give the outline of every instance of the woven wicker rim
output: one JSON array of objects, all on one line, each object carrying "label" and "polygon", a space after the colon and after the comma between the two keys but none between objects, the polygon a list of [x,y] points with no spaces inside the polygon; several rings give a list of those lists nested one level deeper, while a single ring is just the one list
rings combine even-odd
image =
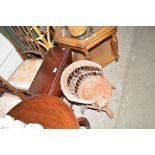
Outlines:
[{"label": "woven wicker rim", "polygon": [[72,94],[68,88],[68,78],[71,73],[72,75],[72,72],[78,68],[85,66],[88,66],[98,68],[98,71],[102,72],[102,76],[103,75],[102,68],[102,66],[94,62],[86,60],[81,60],[77,61],[68,66],[63,72],[61,78],[60,82],[62,90],[65,96],[71,101],[85,104],[93,104],[94,102],[94,100],[87,100],[81,99],[76,96]]}]

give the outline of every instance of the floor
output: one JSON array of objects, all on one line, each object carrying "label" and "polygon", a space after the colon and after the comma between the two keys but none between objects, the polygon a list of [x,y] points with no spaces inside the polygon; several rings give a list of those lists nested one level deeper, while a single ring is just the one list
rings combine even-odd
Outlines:
[{"label": "floor", "polygon": [[[111,83],[117,88],[113,91],[113,95],[110,101],[109,105],[114,113],[114,119],[109,119],[105,112],[99,112],[91,110],[86,110],[84,116],[89,120],[91,127],[95,129],[112,128],[155,128],[155,67],[155,27],[118,27],[118,33],[117,33],[119,44],[119,52],[120,58],[118,63],[114,61],[108,65],[103,69],[105,77]],[[77,116],[81,116],[80,107],[78,106],[73,106],[74,109]]]}]

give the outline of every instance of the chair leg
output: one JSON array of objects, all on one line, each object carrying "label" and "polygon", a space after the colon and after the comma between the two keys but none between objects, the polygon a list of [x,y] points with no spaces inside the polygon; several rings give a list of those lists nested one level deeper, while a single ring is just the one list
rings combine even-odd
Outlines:
[{"label": "chair leg", "polygon": [[83,117],[79,117],[78,120],[80,126],[83,126],[87,128],[85,129],[90,129],[90,127],[91,129],[90,124],[87,118]]}]

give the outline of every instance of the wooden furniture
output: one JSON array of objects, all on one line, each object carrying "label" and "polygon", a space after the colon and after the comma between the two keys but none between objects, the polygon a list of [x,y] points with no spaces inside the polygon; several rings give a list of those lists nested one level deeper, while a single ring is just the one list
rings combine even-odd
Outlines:
[{"label": "wooden furniture", "polygon": [[86,26],[67,26],[67,28],[71,34],[71,35],[75,37],[75,36],[79,36],[86,32]]},{"label": "wooden furniture", "polygon": [[70,49],[63,47],[62,48],[58,47],[54,47],[50,49],[45,57],[43,62],[31,85],[29,90],[28,93],[32,95],[45,94],[53,95],[61,97],[62,93],[60,85],[60,79],[62,72],[68,65],[72,63],[72,58],[71,54]]},{"label": "wooden furniture", "polygon": [[90,127],[90,125],[87,119],[84,117],[75,118],[73,111],[61,100],[53,96],[44,95],[40,96],[36,96],[31,98],[27,96],[23,93],[12,86],[4,79],[0,76],[0,88],[4,88],[8,90],[8,92],[3,93],[3,94],[0,98],[0,116],[5,115],[9,112],[10,115],[18,120],[24,121],[26,123],[39,123],[45,127],[43,128],[79,128],[79,126],[83,126],[87,128],[88,130]]},{"label": "wooden furniture", "polygon": [[[44,128],[49,129],[77,129],[80,127],[78,121],[73,112],[68,105],[67,105],[61,100],[53,96],[43,95],[38,95],[40,96],[35,96],[31,98],[20,103],[11,110],[8,114],[14,118],[22,121],[26,123],[37,123],[41,124]],[[81,124],[83,123],[83,119],[80,118]]]},{"label": "wooden furniture", "polygon": [[74,114],[70,108],[61,100],[53,96],[42,95],[40,96],[35,96],[29,99],[22,102],[12,109],[8,114],[14,118],[22,121],[26,123],[37,123],[41,124],[44,128],[58,129],[62,128],[79,128],[79,125],[77,120]]},{"label": "wooden furniture", "polygon": [[[0,32],[0,40],[3,45],[1,50],[1,48],[0,47],[0,52],[2,56],[2,58],[0,61],[0,75],[6,80],[13,86],[17,89],[21,90],[26,92],[29,88],[41,64],[45,55],[45,51],[44,53],[41,48],[35,39],[33,40],[35,41],[31,41],[32,35],[31,33],[26,33],[31,31],[26,27],[0,27],[0,31],[4,34],[2,35]],[[39,55],[37,57],[29,58],[27,57],[27,53],[31,54],[35,54]]]},{"label": "wooden furniture", "polygon": [[0,26],[0,31],[12,44],[16,50],[20,55],[25,60],[28,53],[33,53],[37,55],[39,55],[43,58],[45,57],[46,51],[40,46],[35,37],[31,32],[30,29],[30,27],[24,26],[2,26],[1,28]]},{"label": "wooden furniture", "polygon": [[[99,49],[100,51],[98,55],[98,57],[103,57],[103,59],[104,60],[97,62],[103,66],[114,60],[118,61],[119,56],[118,55],[118,44],[116,35],[117,29],[117,27],[111,26],[100,26],[102,27],[96,26],[87,26],[87,31],[79,36],[74,36],[68,31],[67,27],[63,26],[58,26],[55,28],[54,41],[57,42],[60,46],[62,45],[66,45],[72,48],[72,52],[79,52],[79,51],[83,54],[84,54],[86,59],[94,61],[95,60],[91,54],[90,53],[94,51],[100,44],[104,44],[104,42],[108,40],[110,45],[110,53],[104,57],[100,54],[106,52],[101,49]],[[74,59],[77,59],[77,54],[75,54]]]},{"label": "wooden furniture", "polygon": [[0,43],[4,45],[0,48],[1,57],[0,62],[0,76],[4,78],[8,83],[16,88],[16,89],[21,90],[26,92],[29,88],[40,66],[43,60],[39,58],[34,58],[28,59],[24,58],[24,56],[19,55],[19,51],[17,52],[16,50],[8,40],[0,33]]}]

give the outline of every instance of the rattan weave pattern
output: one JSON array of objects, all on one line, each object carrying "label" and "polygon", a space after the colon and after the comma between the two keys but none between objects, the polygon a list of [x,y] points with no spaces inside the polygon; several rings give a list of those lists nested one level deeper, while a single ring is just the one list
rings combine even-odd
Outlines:
[{"label": "rattan weave pattern", "polygon": [[[86,60],[80,60],[78,61],[73,63],[66,68],[63,72],[61,78],[61,87],[64,94],[68,99],[74,102],[76,102],[84,104],[94,104],[94,99],[83,99],[78,96],[79,91],[78,91],[81,84],[86,79],[90,78],[90,79],[94,77],[100,77],[103,79],[104,79],[103,75],[102,66],[94,62]],[[110,83],[107,87],[111,88]],[[108,81],[103,81],[106,82]]]}]

